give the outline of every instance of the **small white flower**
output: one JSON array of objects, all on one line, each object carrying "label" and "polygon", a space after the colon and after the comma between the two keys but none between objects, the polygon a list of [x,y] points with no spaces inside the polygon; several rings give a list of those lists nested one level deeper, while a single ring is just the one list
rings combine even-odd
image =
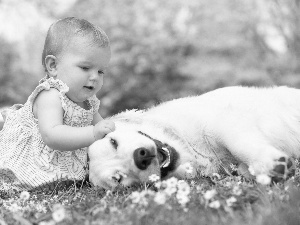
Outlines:
[{"label": "small white flower", "polygon": [[118,208],[114,206],[112,206],[108,209],[110,209],[110,212],[115,213],[113,212],[118,212]]},{"label": "small white flower", "polygon": [[60,204],[58,203],[56,204],[54,204],[53,207],[53,211],[59,210],[64,207]]},{"label": "small white flower", "polygon": [[230,169],[233,171],[237,171],[238,168],[236,167],[238,166],[231,163],[230,165]]},{"label": "small white flower", "polygon": [[135,204],[140,202],[141,198],[141,194],[137,191],[135,191],[131,193],[130,197],[132,201],[132,203],[136,203]]},{"label": "small white flower", "polygon": [[188,195],[185,194],[180,192],[177,192],[176,197],[178,201],[179,204],[183,206],[184,206],[189,202],[190,198],[189,199]]},{"label": "small white flower", "polygon": [[234,203],[238,200],[236,198],[232,196],[233,197],[231,197],[227,199],[226,198],[226,203],[229,207],[233,205],[233,203]]},{"label": "small white flower", "polygon": [[106,209],[107,207],[107,202],[103,199],[100,200],[100,204],[99,204],[101,209]]},{"label": "small white flower", "polygon": [[49,220],[51,221],[42,221],[37,225],[54,225],[57,223],[53,220]]},{"label": "small white flower", "polygon": [[189,184],[185,181],[184,180],[180,180],[179,182],[178,180],[177,186],[178,188],[176,196],[177,199],[179,204],[182,204],[180,205],[184,206],[188,203],[190,199],[189,196],[190,192],[190,188]]},{"label": "small white flower", "polygon": [[264,174],[259,174],[258,176],[257,174],[256,180],[257,182],[263,185],[269,185],[271,183],[271,179],[268,175]]},{"label": "small white flower", "polygon": [[176,187],[178,180],[177,178],[173,177],[172,177],[167,180],[166,181],[166,185],[169,187]]},{"label": "small white flower", "polygon": [[66,214],[65,210],[63,206],[59,204],[55,204],[53,207],[53,210],[52,217],[55,222],[58,223],[65,219],[66,215]]},{"label": "small white flower", "polygon": [[165,193],[170,196],[175,193],[176,193],[177,189],[176,187],[168,186],[164,189],[164,191]]},{"label": "small white flower", "polygon": [[177,184],[178,188],[178,192],[182,193],[183,194],[188,195],[190,192],[190,187],[188,183],[182,180],[181,180],[179,181],[178,182],[178,186]]},{"label": "small white flower", "polygon": [[160,180],[160,177],[158,176],[159,175],[153,174],[149,176],[149,180],[152,182],[156,182]]},{"label": "small white flower", "polygon": [[217,193],[218,192],[214,189],[212,190],[205,191],[207,192],[204,194],[204,198],[207,200],[209,200],[213,198]]},{"label": "small white flower", "polygon": [[195,182],[197,181],[192,180],[190,183],[192,187],[195,187],[197,183]]},{"label": "small white flower", "polygon": [[37,224],[39,225],[47,225],[47,222],[46,221],[42,221]]},{"label": "small white flower", "polygon": [[226,182],[225,185],[227,187],[231,187],[232,185],[232,183],[230,182]]},{"label": "small white flower", "polygon": [[107,198],[108,196],[112,196],[113,195],[111,190],[107,190],[106,193]]},{"label": "small white flower", "polygon": [[159,182],[155,182],[154,185],[157,189],[160,189],[162,185],[162,182],[160,180]]},{"label": "small white flower", "polygon": [[191,163],[188,162],[183,165],[185,168],[186,173],[191,174],[192,174],[194,170],[191,164]]},{"label": "small white flower", "polygon": [[65,215],[65,210],[63,207],[62,209],[55,211],[52,213],[52,217],[55,222],[57,222],[57,223],[62,221],[63,219],[64,221]]},{"label": "small white flower", "polygon": [[197,185],[196,187],[197,193],[202,193],[203,191],[203,187],[201,185]]},{"label": "small white flower", "polygon": [[30,195],[28,191],[23,191],[22,193],[21,191],[20,198],[21,200],[25,201],[29,199],[30,197]]},{"label": "small white flower", "polygon": [[197,173],[197,172],[190,162],[186,162],[188,163],[185,163],[181,165],[177,168],[177,170],[180,175],[181,176],[188,179],[192,179],[192,178],[196,177]]},{"label": "small white flower", "polygon": [[208,206],[212,208],[218,209],[220,207],[220,203],[217,199],[216,201],[214,201],[210,203],[209,204]]},{"label": "small white flower", "polygon": [[213,173],[212,176],[218,178],[216,179],[221,179],[221,176],[217,173]]},{"label": "small white flower", "polygon": [[249,171],[251,175],[255,176],[255,172],[253,167],[251,166],[249,166],[248,171]]},{"label": "small white flower", "polygon": [[239,186],[234,186],[232,190],[234,195],[237,195],[238,196],[242,194],[242,191]]},{"label": "small white flower", "polygon": [[163,192],[160,192],[156,193],[156,194],[154,198],[154,200],[158,205],[162,205],[165,204],[166,200],[166,194]]},{"label": "small white flower", "polygon": [[[145,190],[141,191],[140,193],[138,192],[136,193],[139,193],[139,197],[137,197],[137,198],[134,203],[135,203],[142,206],[148,206],[149,202],[149,198],[150,196],[154,196],[155,192],[150,190]],[[138,203],[137,201],[138,199]]]},{"label": "small white flower", "polygon": [[38,212],[45,213],[47,212],[47,210],[45,206],[41,204],[37,204],[35,203],[34,202],[35,208]]},{"label": "small white flower", "polygon": [[21,208],[16,204],[18,203],[13,203],[9,208],[10,211],[15,212],[19,211]]},{"label": "small white flower", "polygon": [[163,185],[165,186],[164,192],[170,196],[177,191],[177,185],[178,179],[174,177],[170,177],[172,178],[167,179],[169,180],[163,181]]},{"label": "small white flower", "polygon": [[143,191],[143,196],[154,196],[155,194],[155,192],[149,189]]}]

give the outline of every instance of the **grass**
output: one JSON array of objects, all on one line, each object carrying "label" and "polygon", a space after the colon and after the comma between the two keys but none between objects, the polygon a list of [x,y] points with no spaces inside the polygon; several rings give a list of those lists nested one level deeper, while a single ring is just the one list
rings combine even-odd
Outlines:
[{"label": "grass", "polygon": [[2,185],[0,208],[0,225],[18,224],[25,225],[35,224],[46,225],[62,224],[73,225],[78,224],[82,225],[95,224],[149,225],[158,224],[164,225],[173,224],[191,225],[196,224],[211,225],[220,225],[224,224],[237,225],[243,224],[268,225],[300,224],[300,176],[297,172],[295,176],[283,183],[268,185],[262,185],[252,181],[247,181],[238,176],[232,176],[219,179],[215,177],[211,178],[200,177],[196,179],[187,181],[179,181],[173,178],[163,182],[157,181],[151,185],[142,185],[131,189],[119,188],[113,192],[87,186],[79,188],[72,186],[65,190],[54,192],[37,191],[29,193],[25,191],[21,193],[10,189],[9,186]]}]

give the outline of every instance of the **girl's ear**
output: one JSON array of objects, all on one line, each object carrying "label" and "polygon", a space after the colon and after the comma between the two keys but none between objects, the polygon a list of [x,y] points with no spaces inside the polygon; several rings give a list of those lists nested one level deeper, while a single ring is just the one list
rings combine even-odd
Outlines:
[{"label": "girl's ear", "polygon": [[57,58],[55,56],[51,55],[47,55],[45,59],[45,64],[47,72],[48,73],[50,77],[55,77],[53,78],[57,77]]}]

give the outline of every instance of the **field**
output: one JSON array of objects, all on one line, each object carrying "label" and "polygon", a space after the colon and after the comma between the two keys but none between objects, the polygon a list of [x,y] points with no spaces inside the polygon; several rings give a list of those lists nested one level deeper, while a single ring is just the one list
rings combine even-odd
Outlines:
[{"label": "field", "polygon": [[298,169],[295,175],[285,182],[274,184],[266,184],[263,180],[257,181],[247,181],[239,176],[231,176],[223,177],[216,173],[213,177],[199,177],[195,179],[186,181],[173,178],[162,182],[153,177],[151,179],[154,183],[128,189],[120,188],[112,192],[85,185],[78,186],[72,185],[67,188],[58,190],[38,190],[31,192],[18,192],[10,188],[9,184],[3,183],[1,187],[0,225],[18,224],[25,225],[35,224],[44,225],[64,224],[77,225],[99,224],[146,225],[159,224],[163,225],[174,224],[190,225],[194,224],[213,225],[221,225],[225,224],[236,225],[282,225],[286,224],[293,225],[300,224],[300,177]]}]

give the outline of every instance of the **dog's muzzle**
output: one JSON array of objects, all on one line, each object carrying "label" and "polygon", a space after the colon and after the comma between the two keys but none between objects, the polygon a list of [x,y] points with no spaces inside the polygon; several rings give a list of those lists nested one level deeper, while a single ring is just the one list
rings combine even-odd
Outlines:
[{"label": "dog's muzzle", "polygon": [[147,169],[150,164],[151,164],[152,160],[155,156],[149,149],[143,148],[139,148],[135,150],[133,156],[134,157],[134,161],[136,165],[140,170],[144,170]]},{"label": "dog's muzzle", "polygon": [[158,157],[158,159],[160,163],[161,177],[162,177],[166,176],[169,172],[174,170],[175,168],[176,163],[178,159],[178,154],[173,147],[172,147],[167,144],[165,144],[158,140],[153,138],[146,134],[140,131],[137,132],[145,136],[154,141],[155,144],[157,148],[157,156],[155,153],[148,149],[144,148],[139,148],[135,150],[133,155],[134,159],[134,161],[137,167],[142,170],[146,170],[151,163],[153,158]]}]

